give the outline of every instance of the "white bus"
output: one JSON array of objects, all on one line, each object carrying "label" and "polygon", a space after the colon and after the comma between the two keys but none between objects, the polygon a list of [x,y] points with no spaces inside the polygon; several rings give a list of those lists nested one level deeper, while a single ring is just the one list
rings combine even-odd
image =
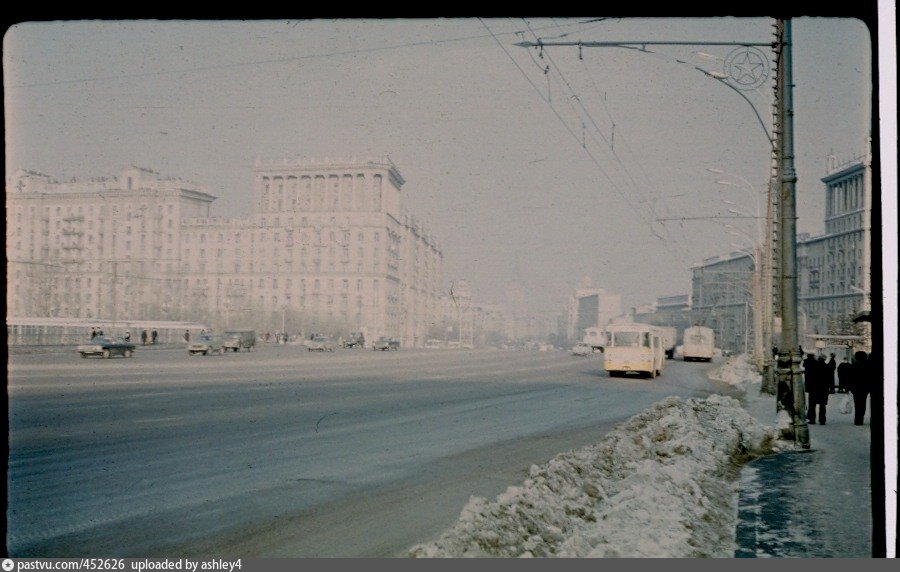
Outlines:
[{"label": "white bus", "polygon": [[683,339],[683,361],[712,361],[714,350],[714,332],[711,328],[700,326],[692,326],[684,330]]},{"label": "white bus", "polygon": [[657,328],[649,324],[635,323],[620,323],[607,326],[607,343],[604,353],[604,366],[611,377],[621,376],[631,372],[639,374],[643,377],[654,378],[662,373],[665,361],[664,350]]}]

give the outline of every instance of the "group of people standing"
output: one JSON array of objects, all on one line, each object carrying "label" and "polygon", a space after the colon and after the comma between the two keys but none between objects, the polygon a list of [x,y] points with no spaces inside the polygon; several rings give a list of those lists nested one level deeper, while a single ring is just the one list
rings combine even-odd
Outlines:
[{"label": "group of people standing", "polygon": [[[851,393],[853,398],[854,425],[862,425],[866,410],[866,402],[871,390],[871,364],[865,351],[857,351],[854,355],[854,363],[849,363],[845,357],[838,366],[832,352],[828,361],[822,356],[807,354],[803,362],[805,389],[808,396],[807,418],[808,424],[816,424],[825,425],[827,420],[826,409],[829,395],[837,393]],[[838,382],[835,386],[835,373],[837,373]]]},{"label": "group of people standing", "polygon": [[156,329],[154,329],[148,333],[148,330],[144,329],[141,333],[141,341],[144,346],[148,344],[154,345],[157,343],[158,333]]}]

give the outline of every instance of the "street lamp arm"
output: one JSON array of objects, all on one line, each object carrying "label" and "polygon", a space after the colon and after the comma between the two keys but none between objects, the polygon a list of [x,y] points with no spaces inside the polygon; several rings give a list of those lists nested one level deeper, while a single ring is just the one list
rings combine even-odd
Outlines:
[{"label": "street lamp arm", "polygon": [[742,91],[736,88],[723,78],[717,76],[697,66],[692,66],[696,69],[708,77],[715,80],[731,89],[739,95],[746,101],[753,111],[761,127],[765,134],[768,141],[773,149],[775,148],[776,144],[775,140],[770,133],[756,107]]}]

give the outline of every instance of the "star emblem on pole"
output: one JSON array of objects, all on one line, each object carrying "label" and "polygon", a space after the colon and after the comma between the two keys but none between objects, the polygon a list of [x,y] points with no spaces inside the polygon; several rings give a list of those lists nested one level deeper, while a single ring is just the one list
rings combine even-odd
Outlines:
[{"label": "star emblem on pole", "polygon": [[724,70],[730,80],[737,88],[746,90],[758,88],[767,79],[769,70],[768,60],[764,53],[758,49],[748,46],[742,46],[732,51],[725,59]]}]

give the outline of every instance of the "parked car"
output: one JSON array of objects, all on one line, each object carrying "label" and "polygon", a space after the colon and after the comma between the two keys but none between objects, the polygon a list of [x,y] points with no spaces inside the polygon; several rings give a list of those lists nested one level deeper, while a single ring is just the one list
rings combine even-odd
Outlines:
[{"label": "parked car", "polygon": [[212,334],[202,334],[188,344],[188,349],[189,355],[217,353],[222,356],[225,351],[224,340],[223,336]]},{"label": "parked car", "polygon": [[365,347],[365,338],[363,332],[351,332],[347,339],[345,339],[343,343],[343,347],[347,348],[356,349],[361,349]]},{"label": "parked car", "polygon": [[100,356],[105,358],[109,358],[113,355],[120,355],[126,358],[132,357],[134,351],[136,347],[133,343],[127,341],[123,338],[102,336],[93,338],[88,344],[78,345],[76,349],[84,359],[90,355]]},{"label": "parked car", "polygon": [[317,336],[307,342],[307,347],[308,351],[327,351],[334,352],[335,343],[329,338],[324,336]]},{"label": "parked car", "polygon": [[572,355],[579,356],[589,356],[593,351],[592,346],[587,343],[583,342],[577,342],[573,347],[572,351]]},{"label": "parked car", "polygon": [[225,349],[230,349],[235,352],[245,348],[251,352],[255,346],[257,337],[256,332],[252,330],[231,330],[223,333],[223,345]]},{"label": "parked car", "polygon": [[399,350],[400,346],[400,341],[395,338],[390,338],[382,336],[375,341],[373,345],[373,350],[379,351],[395,350]]}]

